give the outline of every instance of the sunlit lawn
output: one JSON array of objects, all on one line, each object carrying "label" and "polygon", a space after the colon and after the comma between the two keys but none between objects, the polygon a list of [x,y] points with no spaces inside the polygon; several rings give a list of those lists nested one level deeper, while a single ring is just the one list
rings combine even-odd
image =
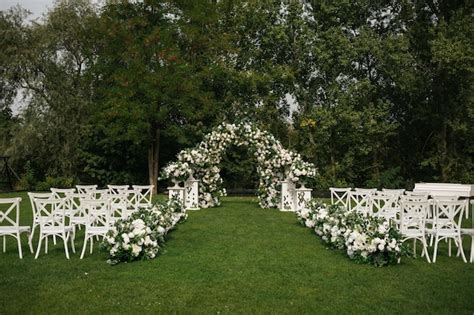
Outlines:
[{"label": "sunlit lawn", "polygon": [[[436,264],[429,264],[422,258],[415,259],[405,258],[400,265],[381,268],[355,264],[338,251],[328,250],[310,230],[299,225],[294,214],[270,210],[259,209],[255,197],[225,197],[222,207],[190,212],[188,220],[171,233],[164,252],[155,260],[110,266],[106,264],[106,254],[95,248],[94,253],[80,260],[77,253],[66,261],[62,245],[54,246],[47,255],[42,253],[36,262],[29,252],[25,237],[23,241],[24,260],[18,258],[15,240],[7,239],[7,252],[0,255],[0,313],[101,313],[180,312],[216,313],[220,312],[259,313],[420,313],[457,313],[474,314],[474,264],[464,264],[460,258],[448,257],[444,242]],[[31,224],[31,211],[26,194],[22,193],[22,224]],[[77,250],[82,247],[82,232],[76,238]],[[466,238],[465,247],[467,256],[469,246]]]}]

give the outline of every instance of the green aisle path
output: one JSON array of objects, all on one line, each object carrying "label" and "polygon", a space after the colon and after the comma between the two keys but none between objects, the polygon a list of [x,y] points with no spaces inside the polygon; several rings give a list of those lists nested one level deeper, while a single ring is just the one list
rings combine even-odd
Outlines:
[{"label": "green aisle path", "polygon": [[[188,220],[171,233],[164,252],[156,260],[110,266],[105,263],[106,254],[95,249],[93,256],[88,254],[82,262],[76,253],[69,262],[65,259],[62,246],[55,246],[48,255],[41,254],[36,262],[30,253],[20,262],[12,239],[8,241],[7,253],[0,255],[0,313],[85,313],[133,313],[147,311],[220,313],[224,312],[255,313],[313,313],[317,312],[350,313],[401,312],[472,313],[474,309],[474,264],[464,264],[459,258],[447,257],[447,251],[443,248],[436,264],[429,265],[422,259],[404,259],[400,265],[381,268],[355,264],[338,251],[327,250],[311,231],[298,225],[294,214],[258,208],[255,198],[225,198],[222,207],[190,212]],[[24,197],[22,219],[24,224],[30,224],[29,209]],[[83,244],[81,233],[76,241],[77,249]]]}]

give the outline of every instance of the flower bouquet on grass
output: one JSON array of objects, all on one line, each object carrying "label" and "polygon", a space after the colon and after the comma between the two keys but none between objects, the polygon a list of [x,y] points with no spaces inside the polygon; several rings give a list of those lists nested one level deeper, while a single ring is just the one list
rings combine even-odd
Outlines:
[{"label": "flower bouquet on grass", "polygon": [[402,244],[402,236],[397,229],[389,224],[384,218],[368,217],[360,213],[346,210],[339,206],[329,205],[313,200],[308,204],[308,208],[300,211],[298,215],[300,221],[304,226],[314,229],[315,232],[330,248],[344,250],[350,259],[360,263],[366,263],[380,266],[397,263],[400,257],[409,254],[408,246]]},{"label": "flower bouquet on grass", "polygon": [[109,255],[107,262],[113,265],[123,262],[130,262],[136,260],[142,260],[155,258],[165,242],[165,235],[171,230],[180,222],[186,219],[187,215],[182,206],[175,199],[165,203],[156,203],[148,208],[141,208],[132,214],[129,218],[117,221],[113,227],[109,230],[104,239],[102,246],[108,251]]}]

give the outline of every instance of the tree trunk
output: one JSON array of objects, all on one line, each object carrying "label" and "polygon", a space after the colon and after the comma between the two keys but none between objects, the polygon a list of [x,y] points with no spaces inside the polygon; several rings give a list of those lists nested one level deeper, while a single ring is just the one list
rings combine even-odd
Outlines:
[{"label": "tree trunk", "polygon": [[159,156],[160,134],[160,130],[158,127],[154,127],[152,131],[153,135],[151,140],[150,140],[148,152],[148,162],[149,184],[154,185],[153,194],[157,194],[157,187],[158,183],[157,181],[158,177],[159,163]]}]

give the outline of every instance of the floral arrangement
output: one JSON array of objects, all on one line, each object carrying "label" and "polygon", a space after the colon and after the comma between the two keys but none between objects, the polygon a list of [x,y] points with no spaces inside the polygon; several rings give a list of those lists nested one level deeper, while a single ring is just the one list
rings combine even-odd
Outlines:
[{"label": "floral arrangement", "polygon": [[107,262],[113,265],[122,262],[128,262],[136,260],[151,259],[155,258],[165,242],[165,235],[176,226],[178,222],[183,221],[187,218],[187,214],[176,200],[171,200],[166,203],[156,203],[152,206],[148,208],[141,208],[132,214],[129,218],[117,221],[110,231],[108,231],[102,245],[109,253],[109,257]]},{"label": "floral arrangement", "polygon": [[278,184],[287,177],[294,182],[303,182],[308,179],[316,177],[317,171],[313,164],[304,162],[299,154],[285,149],[277,139],[269,133],[261,130],[251,123],[243,122],[235,124],[222,123],[206,136],[203,141],[194,148],[184,150],[178,153],[176,162],[168,164],[162,172],[161,179],[172,179],[175,183],[186,180],[190,176],[200,180],[199,191],[199,202],[201,207],[206,208],[220,205],[220,197],[225,196],[226,192],[222,185],[222,179],[220,175],[220,162],[227,147],[231,144],[248,146],[257,161],[257,171],[260,177],[258,193],[260,206],[266,208],[277,207],[280,200]]},{"label": "floral arrangement", "polygon": [[312,200],[307,204],[307,208],[297,213],[301,223],[307,227],[313,229],[330,248],[345,250],[349,258],[361,263],[368,263],[376,266],[380,266],[397,263],[399,259],[402,255],[408,255],[409,251],[406,245],[402,244],[402,236],[397,229],[392,226],[384,218],[367,217],[358,212],[347,211],[342,207],[334,205],[328,205]]}]

